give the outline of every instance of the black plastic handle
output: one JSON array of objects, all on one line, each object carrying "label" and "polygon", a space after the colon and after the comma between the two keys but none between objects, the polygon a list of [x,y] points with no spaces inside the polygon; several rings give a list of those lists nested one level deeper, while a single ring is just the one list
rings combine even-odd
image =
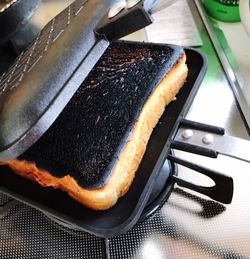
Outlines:
[{"label": "black plastic handle", "polygon": [[211,187],[206,187],[197,185],[182,179],[177,176],[173,175],[172,177],[176,180],[176,183],[180,186],[190,189],[205,195],[219,202],[227,204],[231,203],[233,195],[233,179],[230,177],[207,168],[198,165],[176,157],[171,155],[167,155],[169,160],[186,167],[196,171],[211,178],[215,183],[215,185]]}]

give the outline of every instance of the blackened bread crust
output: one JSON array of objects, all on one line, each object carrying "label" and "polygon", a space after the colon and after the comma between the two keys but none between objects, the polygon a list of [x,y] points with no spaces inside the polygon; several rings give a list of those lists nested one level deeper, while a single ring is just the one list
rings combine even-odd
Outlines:
[{"label": "blackened bread crust", "polygon": [[95,210],[104,210],[109,208],[117,202],[117,199],[125,194],[129,188],[133,180],[136,171],[140,163],[146,148],[147,143],[153,129],[164,111],[166,105],[170,103],[175,97],[185,80],[187,75],[187,68],[185,64],[186,57],[184,53],[181,53],[175,63],[167,72],[165,76],[151,92],[141,109],[140,113],[125,140],[120,151],[118,158],[116,158],[109,175],[106,179],[105,183],[97,187],[89,186],[85,187],[77,181],[77,179],[70,174],[65,173],[65,175],[59,177],[54,173],[48,169],[44,170],[43,167],[37,166],[37,163],[30,162],[26,159],[20,160],[16,160],[4,161],[13,171],[22,176],[35,181],[45,187],[50,186],[65,191],[76,200],[85,206]]}]

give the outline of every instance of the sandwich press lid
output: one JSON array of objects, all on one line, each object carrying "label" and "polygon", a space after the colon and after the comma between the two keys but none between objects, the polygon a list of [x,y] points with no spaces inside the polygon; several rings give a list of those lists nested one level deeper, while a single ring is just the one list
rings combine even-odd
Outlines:
[{"label": "sandwich press lid", "polygon": [[21,154],[39,139],[55,120],[107,48],[110,41],[117,39],[150,24],[152,20],[148,10],[157,2],[153,0],[140,1],[136,0],[121,1],[113,0],[77,0],[51,21],[39,34],[35,40],[17,59],[9,70],[0,77],[0,160],[15,158]]}]

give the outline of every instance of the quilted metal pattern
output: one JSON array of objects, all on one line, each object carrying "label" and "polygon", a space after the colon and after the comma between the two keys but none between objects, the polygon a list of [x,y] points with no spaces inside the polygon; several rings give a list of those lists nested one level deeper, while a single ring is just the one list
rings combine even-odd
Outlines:
[{"label": "quilted metal pattern", "polygon": [[70,23],[73,17],[79,15],[83,7],[87,0],[78,0],[73,3],[69,6],[56,17],[49,22],[39,34],[34,42],[29,46],[27,50],[21,54],[7,72],[2,75],[0,79],[0,94],[8,92],[17,87],[21,82],[25,74],[30,72],[35,66],[42,58],[44,54],[50,47],[59,37],[63,33],[65,29]]}]

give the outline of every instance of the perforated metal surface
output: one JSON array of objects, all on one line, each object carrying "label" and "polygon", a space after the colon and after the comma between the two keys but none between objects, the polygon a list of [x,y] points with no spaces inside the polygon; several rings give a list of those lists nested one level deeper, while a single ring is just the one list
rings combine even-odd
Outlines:
[{"label": "perforated metal surface", "polygon": [[[232,204],[225,206],[193,192],[176,187],[172,193],[167,203],[152,216],[137,224],[133,229],[122,235],[108,240],[101,239],[82,232],[68,229],[55,223],[41,213],[23,204],[18,204],[4,213],[0,213],[0,259],[25,258],[113,258],[125,259],[130,258],[143,259],[152,258],[156,259],[175,258],[224,258],[228,259],[241,258],[250,258],[250,227],[249,223],[250,207],[247,201],[250,196],[250,188],[244,188],[244,182],[250,178],[242,178],[246,171],[232,173],[236,184],[236,191]],[[6,203],[9,199],[7,196],[0,194],[0,204]],[[241,167],[246,170],[249,167]],[[193,179],[197,175],[193,174]],[[224,163],[229,162],[225,159]]]},{"label": "perforated metal surface", "polygon": [[[88,234],[67,229],[55,223],[43,215],[42,213],[23,204],[18,204],[7,212],[0,214],[0,259],[43,258],[43,259],[58,258],[63,259],[88,258],[105,258],[105,248],[104,241]],[[10,198],[0,193],[0,206]]]},{"label": "perforated metal surface", "polygon": [[58,16],[51,20],[39,34],[36,39],[26,51],[21,53],[21,54],[16,61],[10,68],[9,70],[0,77],[0,94],[5,93],[17,87],[21,82],[25,74],[30,72],[41,59],[52,43],[55,42],[64,31],[66,27],[71,23],[72,17],[78,15],[82,9],[87,0],[78,0],[68,7]]},{"label": "perforated metal surface", "polygon": [[[233,161],[226,157],[220,157],[210,165],[214,167],[219,167],[233,177],[235,185],[234,199],[230,205],[223,205],[199,194],[176,186],[169,199],[156,213],[145,220],[136,224],[133,228],[123,235],[113,238],[104,240],[88,234],[63,227],[52,221],[41,213],[25,205],[19,204],[5,212],[0,214],[0,258],[6,259],[19,258],[114,258],[124,259],[131,258],[141,259],[190,258],[224,258],[228,259],[241,258],[250,258],[250,207],[249,203],[250,197],[249,181],[250,182],[249,165],[240,161]],[[190,171],[180,167],[179,173],[181,177],[185,176],[192,181],[198,181],[202,185],[209,185],[208,180]],[[0,194],[0,204],[4,204],[9,200],[7,196]],[[232,169],[227,169],[229,164]],[[209,159],[204,159],[204,163]]]},{"label": "perforated metal surface", "polygon": [[10,200],[11,200],[11,198],[3,194],[0,194],[0,206],[1,206]]},{"label": "perforated metal surface", "polygon": [[[228,229],[230,217],[227,218],[224,225],[220,222],[219,218],[225,218],[227,208],[220,204],[209,200],[204,199],[186,192],[180,189],[175,189],[168,203],[152,217],[145,221],[138,224],[126,234],[117,238],[111,239],[109,242],[111,258],[152,258],[156,259],[173,258],[249,258],[250,254],[250,234],[241,229],[237,230],[243,234],[236,237],[235,226],[230,226]],[[194,205],[190,207],[185,206],[191,202]],[[228,236],[231,231],[232,235]]]}]

